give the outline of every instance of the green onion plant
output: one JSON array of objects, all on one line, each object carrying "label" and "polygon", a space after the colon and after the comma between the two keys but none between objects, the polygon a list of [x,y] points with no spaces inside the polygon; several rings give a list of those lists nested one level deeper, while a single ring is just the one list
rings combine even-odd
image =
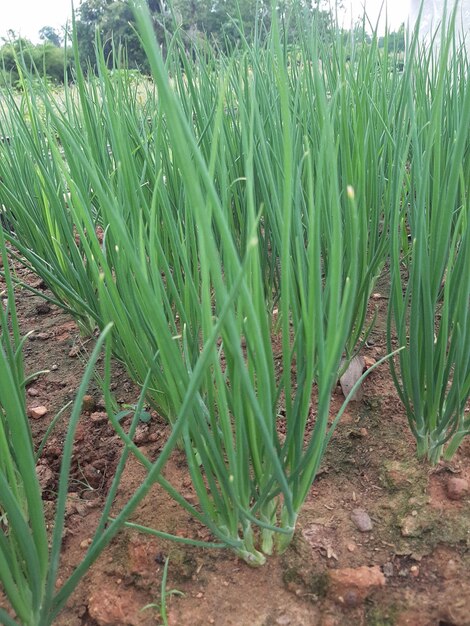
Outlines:
[{"label": "green onion plant", "polygon": [[470,298],[469,197],[470,163],[470,89],[465,48],[459,49],[451,27],[448,36],[442,38],[438,57],[429,47],[416,44],[410,55],[415,90],[409,94],[410,122],[412,133],[407,191],[401,211],[394,214],[392,221],[391,271],[392,281],[388,330],[389,349],[395,332],[399,344],[407,347],[391,365],[393,378],[406,409],[411,429],[417,441],[418,457],[426,457],[435,465],[443,456],[450,459],[469,430],[470,422],[466,413],[466,403],[470,394],[470,331],[468,320]]},{"label": "green onion plant", "polygon": [[[97,341],[78,391],[69,420],[64,446],[54,520],[50,537],[47,530],[41,490],[36,472],[36,454],[25,407],[25,384],[21,351],[23,340],[20,335],[15,307],[13,286],[3,234],[0,229],[0,245],[6,282],[6,304],[0,311],[0,536],[0,587],[10,604],[10,610],[6,607],[0,607],[0,622],[6,626],[50,626],[90,567],[123,525],[125,519],[134,511],[153,485],[161,479],[162,470],[180,435],[193,401],[197,401],[197,385],[204,373],[207,356],[203,353],[194,373],[188,396],[182,406],[180,419],[176,421],[173,431],[157,459],[151,464],[147,478],[111,520],[109,517],[129,452],[124,449],[105,502],[100,520],[87,553],[64,583],[58,585],[61,550],[74,437],[84,396],[98,357],[112,326],[107,326]],[[146,384],[136,409],[127,436],[133,438],[142,411]],[[105,379],[110,380],[110,352],[108,348],[105,366]],[[195,541],[196,545],[214,545]]]}]

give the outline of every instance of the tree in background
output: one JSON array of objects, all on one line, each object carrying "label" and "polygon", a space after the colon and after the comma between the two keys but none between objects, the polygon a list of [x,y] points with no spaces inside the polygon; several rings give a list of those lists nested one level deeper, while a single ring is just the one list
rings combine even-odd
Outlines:
[{"label": "tree in background", "polygon": [[62,38],[57,30],[50,26],[45,26],[41,28],[38,34],[40,39],[45,42],[48,42],[57,47],[60,47],[62,42]]},{"label": "tree in background", "polygon": [[[84,0],[76,12],[76,31],[80,55],[84,69],[95,68],[95,55],[94,48],[97,34],[99,36],[108,59],[109,67],[113,66],[115,60],[113,56],[115,50],[120,46],[125,48],[128,67],[142,69],[144,72],[147,68],[147,61],[135,29],[135,22],[133,12],[128,0]],[[151,14],[154,20],[154,28],[160,39],[163,35],[164,27],[162,22],[165,10],[163,3],[159,0],[149,0],[148,3]]]},{"label": "tree in background", "polygon": [[[389,33],[387,38],[388,50],[395,50],[399,52],[405,52],[405,27],[404,22],[396,32]],[[385,44],[385,37],[379,37],[379,47],[383,48]]]},{"label": "tree in background", "polygon": [[37,45],[32,44],[28,39],[22,38],[13,33],[9,33],[9,37],[0,48],[0,84],[16,86],[19,80],[19,75],[16,62],[21,59],[26,70],[38,73],[41,77],[46,78],[56,83],[62,83],[70,71],[71,63],[71,51],[60,47],[48,40],[41,44]]},{"label": "tree in background", "polygon": [[[253,40],[256,31],[260,37],[270,28],[272,5],[271,0],[166,0],[148,0],[148,4],[153,21],[155,32],[160,45],[164,48],[167,34],[171,34],[178,26],[186,35],[189,48],[194,42],[203,39],[221,49],[234,48],[243,35],[249,42]],[[120,45],[125,47],[128,67],[147,70],[147,63],[134,27],[135,23],[129,0],[83,0],[77,11],[76,22],[76,30],[81,58],[85,66],[94,67],[94,47],[97,33],[100,37],[108,56],[110,67],[114,63],[113,50]],[[293,42],[301,35],[299,31],[313,20],[317,20],[320,27],[318,32],[328,32],[332,26],[331,11],[321,8],[320,4],[307,0],[278,0],[277,11],[286,26],[286,36]],[[296,19],[288,19],[293,15]]]}]

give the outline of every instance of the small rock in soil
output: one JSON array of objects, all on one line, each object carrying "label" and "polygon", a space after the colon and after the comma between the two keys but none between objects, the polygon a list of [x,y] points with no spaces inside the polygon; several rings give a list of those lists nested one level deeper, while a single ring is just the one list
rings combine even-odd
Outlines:
[{"label": "small rock in soil", "polygon": [[40,332],[36,334],[36,337],[38,340],[45,341],[49,339],[51,335],[49,333],[45,332]]},{"label": "small rock in soil", "polygon": [[[347,397],[353,387],[360,378],[365,368],[363,356],[356,356],[351,361],[347,369],[341,377],[340,379],[340,383],[344,396]],[[354,395],[351,399],[353,401],[358,401],[362,399],[362,389],[360,386]]]},{"label": "small rock in soil", "polygon": [[39,390],[33,387],[29,387],[31,388],[28,388],[27,393],[30,397],[35,397],[39,395]]},{"label": "small rock in soil", "polygon": [[30,407],[28,411],[28,416],[34,419],[39,419],[43,417],[47,414],[48,410],[47,407],[43,406],[39,406],[35,407]]},{"label": "small rock in soil", "polygon": [[343,598],[343,603],[345,607],[349,608],[353,608],[359,606],[361,603],[361,599],[356,590],[352,589],[351,589],[347,591],[346,592]]},{"label": "small rock in soil", "polygon": [[390,577],[393,576],[394,572],[394,568],[392,563],[390,562],[388,562],[383,565],[383,572],[386,577]]},{"label": "small rock in soil", "polygon": [[57,364],[54,364],[51,366],[51,370],[54,371],[58,370],[58,366]]},{"label": "small rock in soil", "polygon": [[367,512],[363,509],[358,508],[353,510],[350,517],[351,521],[355,524],[356,528],[361,532],[368,532],[372,530],[373,526],[371,519]]},{"label": "small rock in soil", "polygon": [[41,303],[36,306],[36,311],[38,315],[45,315],[51,312],[51,307],[46,303]]},{"label": "small rock in soil", "polygon": [[346,606],[351,607],[356,606],[360,603],[374,590],[385,585],[386,580],[384,575],[378,566],[369,567],[365,566],[357,568],[345,568],[334,570],[330,570],[329,574],[330,578],[330,583],[328,593],[337,602]]},{"label": "small rock in soil", "polygon": [[70,350],[68,354],[68,356],[73,358],[78,356],[78,355],[80,352],[80,347],[78,346],[73,346]]},{"label": "small rock in soil", "polygon": [[457,501],[462,499],[468,494],[469,490],[469,482],[465,479],[456,477],[452,477],[447,480],[446,486],[446,492],[449,499]]}]

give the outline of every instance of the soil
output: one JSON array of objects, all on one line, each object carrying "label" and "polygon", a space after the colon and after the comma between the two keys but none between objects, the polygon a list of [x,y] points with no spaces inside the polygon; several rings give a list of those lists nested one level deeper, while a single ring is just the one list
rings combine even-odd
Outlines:
[{"label": "soil", "polygon": [[[353,626],[470,626],[470,498],[464,487],[470,478],[470,440],[465,442],[452,461],[433,468],[415,458],[415,445],[386,363],[373,371],[364,384],[360,400],[350,404],[330,444],[320,472],[299,517],[297,531],[289,549],[260,568],[251,568],[228,551],[193,548],[126,529],[121,532],[91,569],[56,622],[57,626],[155,626],[163,622],[160,614],[161,584],[165,558],[169,558],[167,589],[168,623],[172,626]],[[28,386],[27,407],[45,406],[48,413],[30,421],[37,445],[57,411],[75,397],[92,340],[81,337],[78,327],[66,313],[23,288],[16,291],[21,333],[31,333],[24,349],[27,374],[47,369]],[[93,381],[77,432],[59,582],[64,581],[84,554],[94,530],[121,451],[121,443],[106,419],[98,381]],[[208,530],[193,521],[171,498],[154,489],[142,503],[131,520],[174,534],[210,541]],[[38,466],[46,512],[52,520],[63,443],[68,415],[67,410],[46,445]],[[135,439],[144,454],[154,460],[168,435],[168,427],[154,412],[149,423],[140,425]],[[362,354],[371,362],[386,354],[385,332],[386,289],[379,285],[385,295],[375,294],[370,307],[379,309],[378,321]],[[122,406],[135,404],[138,392],[119,363],[114,364],[112,389]],[[144,476],[144,469],[132,459],[127,465],[116,499],[116,510],[126,502]],[[173,453],[164,474],[190,500],[192,495],[181,452]],[[19,278],[47,293],[41,281],[25,269],[17,268]],[[340,408],[343,398],[339,387],[333,397],[332,416]],[[451,489],[454,478],[461,478],[456,491]]]}]

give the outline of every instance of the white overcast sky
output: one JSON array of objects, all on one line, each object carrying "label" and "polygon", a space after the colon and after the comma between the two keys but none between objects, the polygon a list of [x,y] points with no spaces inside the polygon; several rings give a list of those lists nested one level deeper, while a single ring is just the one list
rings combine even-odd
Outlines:
[{"label": "white overcast sky", "polygon": [[[59,28],[71,17],[71,0],[0,0],[0,37],[5,36],[10,29],[35,42],[38,42],[38,32],[44,25]],[[407,12],[408,0],[388,0],[388,24],[393,28],[397,27],[407,19]],[[367,12],[373,22],[377,19],[382,0],[366,0]],[[362,14],[363,0],[343,0],[344,6],[353,6],[352,15]],[[345,17],[346,25],[349,26],[350,19],[349,15]],[[79,6],[81,0],[75,0],[75,7]]]}]

